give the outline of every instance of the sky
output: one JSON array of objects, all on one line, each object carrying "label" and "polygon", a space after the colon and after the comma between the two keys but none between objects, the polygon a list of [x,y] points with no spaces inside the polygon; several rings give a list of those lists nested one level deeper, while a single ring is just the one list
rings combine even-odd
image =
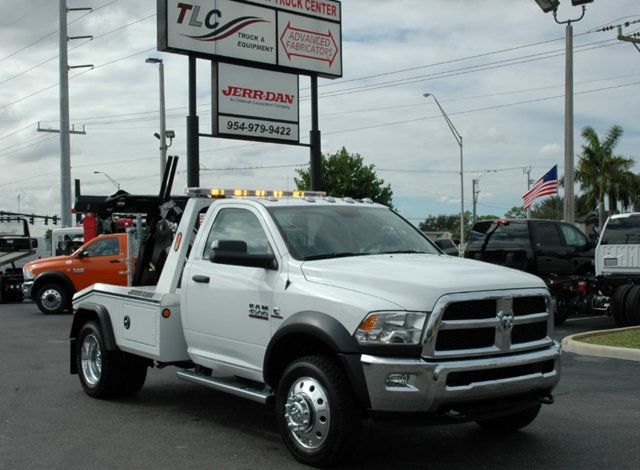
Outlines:
[{"label": "sky", "polygon": [[[322,152],[329,155],[345,147],[349,153],[360,155],[393,190],[393,204],[402,215],[417,224],[429,216],[460,213],[460,148],[433,97],[424,98],[425,92],[434,95],[463,140],[464,209],[471,211],[473,179],[477,180],[477,214],[499,216],[519,205],[527,188],[527,170],[534,181],[557,163],[559,176],[564,174],[565,25],[555,23],[552,13],[544,14],[534,0],[342,0],[342,78],[318,80],[319,112]],[[71,134],[71,178],[81,180],[82,194],[112,194],[118,187],[133,194],[158,194],[160,181],[159,122],[159,65],[144,62],[149,56],[164,60],[167,127],[176,133],[168,154],[181,156],[172,193],[182,194],[186,185],[186,117],[188,113],[188,59],[182,55],[157,51],[156,0],[67,0],[69,8],[92,7],[92,11],[70,11],[67,16],[69,37],[94,36],[68,41],[69,66],[93,64],[93,68],[72,68],[69,73],[70,122],[80,134]],[[55,0],[2,0],[0,8],[0,210],[60,216],[60,138],[58,133],[37,131],[59,129],[59,2]],[[574,23],[574,153],[579,155],[583,141],[579,135],[585,126],[592,126],[601,137],[616,123],[625,130],[616,153],[640,161],[640,121],[637,117],[640,81],[640,53],[631,43],[617,40],[617,29],[602,31],[603,26],[623,25],[623,34],[630,35],[640,30],[640,4],[635,0],[596,0],[587,6],[584,18]],[[205,137],[200,137],[200,186],[259,189],[295,189],[296,169],[308,168],[309,147]],[[209,62],[197,60],[197,101],[201,132],[208,133],[211,125],[211,82]],[[311,120],[309,76],[299,76],[300,142],[308,145]],[[561,21],[579,18],[582,9],[562,0],[556,17]],[[36,223],[35,232],[48,228]]]}]

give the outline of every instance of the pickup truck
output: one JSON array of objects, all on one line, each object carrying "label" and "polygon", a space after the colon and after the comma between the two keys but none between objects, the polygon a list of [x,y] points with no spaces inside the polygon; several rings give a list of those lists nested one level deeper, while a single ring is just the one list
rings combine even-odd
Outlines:
[{"label": "pickup truck", "polygon": [[604,226],[596,248],[596,282],[599,289],[610,300],[608,313],[613,317],[617,326],[623,327],[640,325],[640,213],[615,214],[609,217]]},{"label": "pickup truck", "polygon": [[560,347],[553,339],[552,303],[547,287],[538,277],[487,264],[444,255],[426,236],[390,208],[364,200],[327,197],[321,194],[273,193],[187,188],[188,198],[156,286],[125,287],[98,283],[75,294],[73,301],[74,316],[70,332],[70,367],[88,396],[100,398],[134,394],[144,386],[148,367],[177,366],[177,377],[265,404],[275,404],[276,418],[285,446],[298,461],[319,467],[337,464],[357,448],[362,418],[390,418],[428,423],[476,422],[488,430],[513,431],[532,423],[543,404],[553,403],[552,391],[560,377]]},{"label": "pickup truck", "polygon": [[477,221],[471,230],[465,252],[465,257],[525,271],[540,277],[546,282],[554,298],[556,324],[562,324],[572,312],[590,313],[594,309],[596,294],[593,288],[594,258],[594,244],[576,227],[571,224],[554,220],[530,219],[502,219]]},{"label": "pickup truck", "polygon": [[22,288],[25,297],[30,297],[35,300],[40,311],[46,314],[56,314],[70,308],[73,294],[96,282],[104,282],[116,285],[130,285],[135,254],[132,237],[125,232],[115,234],[101,235],[84,244],[74,252],[66,256],[57,256],[35,260],[25,264],[22,269],[24,280]]}]

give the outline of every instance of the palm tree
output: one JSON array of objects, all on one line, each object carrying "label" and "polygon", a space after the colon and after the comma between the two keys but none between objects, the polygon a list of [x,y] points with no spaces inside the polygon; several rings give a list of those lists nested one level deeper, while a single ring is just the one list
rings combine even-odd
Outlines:
[{"label": "palm tree", "polygon": [[579,156],[578,166],[575,172],[575,180],[579,182],[581,190],[585,191],[584,198],[598,203],[599,228],[604,225],[604,199],[607,195],[609,199],[609,210],[614,213],[617,201],[621,201],[624,205],[629,205],[633,198],[637,187],[637,178],[630,170],[635,160],[613,155],[614,148],[618,143],[623,133],[622,127],[618,125],[613,125],[602,142],[593,128],[589,126],[585,127],[581,134],[585,142],[582,147],[582,152]]}]

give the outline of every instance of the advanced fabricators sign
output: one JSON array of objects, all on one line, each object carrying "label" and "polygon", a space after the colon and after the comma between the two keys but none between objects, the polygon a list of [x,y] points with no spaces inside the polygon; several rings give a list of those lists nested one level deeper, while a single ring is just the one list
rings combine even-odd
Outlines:
[{"label": "advanced fabricators sign", "polygon": [[239,138],[288,143],[299,143],[299,88],[297,75],[263,70],[257,71],[252,68],[222,63],[217,65],[217,111],[214,115],[217,119],[218,128],[214,130],[214,135],[220,137]]},{"label": "advanced fabricators sign", "polygon": [[305,74],[316,74],[329,78],[342,77],[341,10],[340,2],[331,0],[158,0],[158,50],[188,54],[223,62],[235,62],[253,66],[261,65],[278,69],[282,68]]}]

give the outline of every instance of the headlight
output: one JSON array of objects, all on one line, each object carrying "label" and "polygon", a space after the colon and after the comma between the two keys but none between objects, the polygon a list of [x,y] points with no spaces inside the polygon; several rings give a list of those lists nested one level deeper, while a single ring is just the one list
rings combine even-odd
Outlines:
[{"label": "headlight", "polygon": [[27,281],[35,279],[35,277],[33,273],[30,269],[23,269],[23,276],[26,281]]},{"label": "headlight", "polygon": [[356,340],[361,344],[419,344],[427,315],[427,313],[421,312],[372,312],[365,318],[359,326],[355,334]]}]

